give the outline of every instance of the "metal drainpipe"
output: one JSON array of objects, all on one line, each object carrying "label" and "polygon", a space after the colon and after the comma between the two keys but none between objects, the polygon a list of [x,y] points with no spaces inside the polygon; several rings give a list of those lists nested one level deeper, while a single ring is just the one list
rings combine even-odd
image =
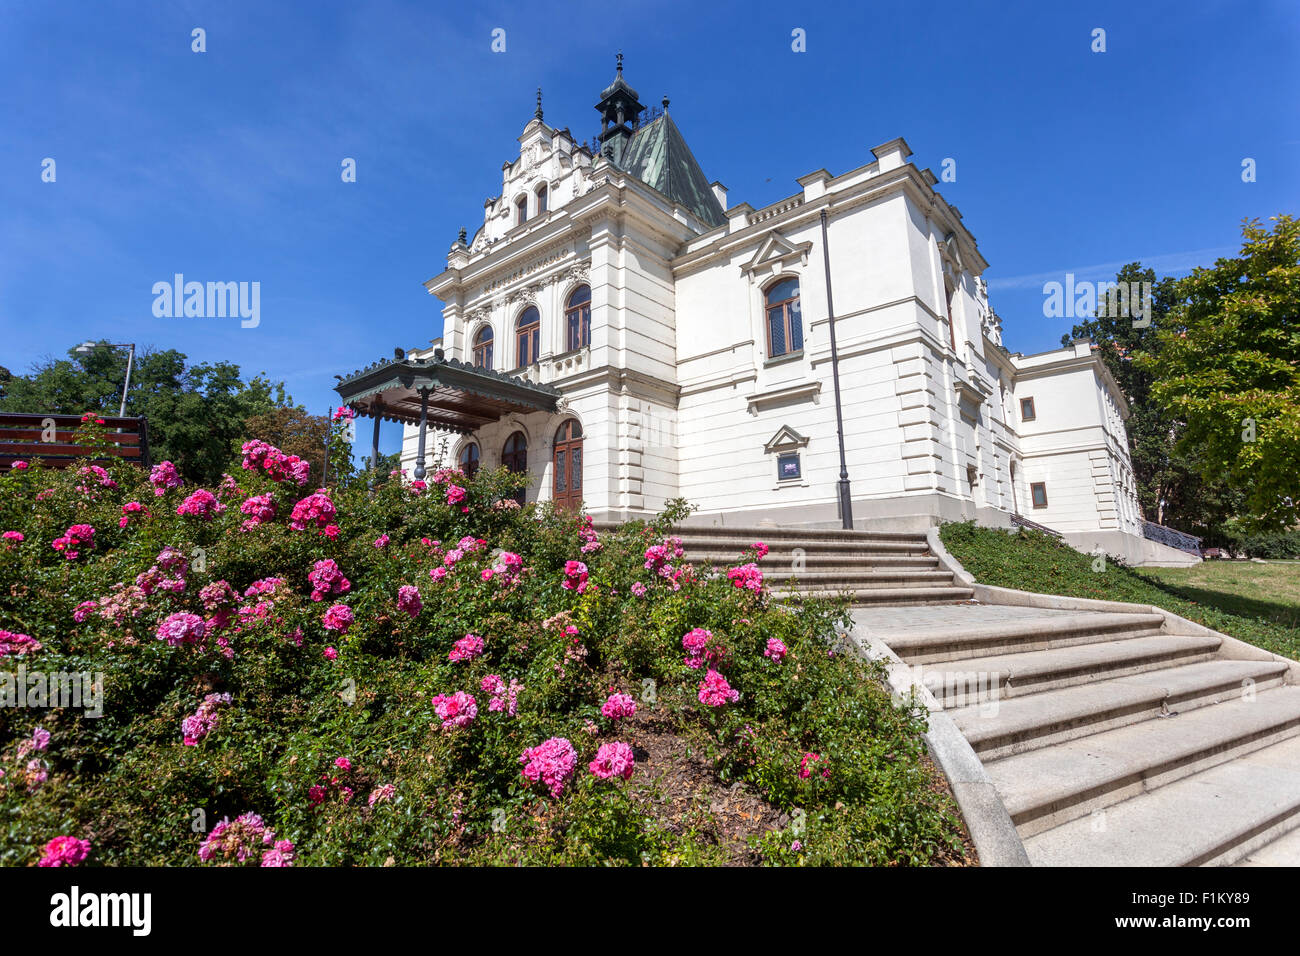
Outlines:
[{"label": "metal drainpipe", "polygon": [[823,245],[829,330],[830,338],[834,395],[837,425],[837,433],[840,463],[840,474],[838,484],[838,492],[843,530],[853,530],[853,520],[850,485],[846,462],[841,397],[838,370],[838,357],[835,328],[835,320],[832,295],[828,240],[828,214],[824,208],[820,214]]}]

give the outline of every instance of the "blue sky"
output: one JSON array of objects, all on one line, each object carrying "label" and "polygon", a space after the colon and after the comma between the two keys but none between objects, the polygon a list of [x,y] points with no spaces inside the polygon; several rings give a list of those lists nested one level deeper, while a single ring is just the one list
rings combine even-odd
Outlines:
[{"label": "blue sky", "polygon": [[[955,159],[957,178],[940,189],[961,210],[991,268],[985,274],[1013,352],[1054,348],[1073,320],[1043,318],[1043,282],[1065,276],[1102,280],[1133,259],[1174,275],[1238,250],[1241,218],[1300,212],[1300,3],[1050,3],[676,3],[611,5],[605,2],[452,4],[423,2],[114,2],[0,4],[0,363],[18,372],[89,337],[180,349],[193,360],[227,360],[284,381],[294,398],[319,413],[334,403],[333,377],[441,333],[439,302],[424,291],[462,224],[472,234],[543,88],[546,121],[586,138],[599,129],[594,103],[623,49],[627,78],[649,104],[669,94],[674,117],[707,174],[730,187],[730,201],[761,206],[797,192],[796,178],[820,167],[838,174],[870,161],[869,147],[903,135],[921,168]],[[155,318],[151,287],[177,273],[194,280],[261,282],[261,325],[242,329],[238,319]],[[340,181],[344,157],[357,160],[357,183]],[[206,53],[191,52],[193,28],[206,30]],[[1093,29],[1106,30],[1106,53],[1091,52]],[[1242,183],[1241,162],[1255,159],[1257,181]],[[506,30],[506,53],[490,50],[495,28]],[[790,50],[795,28],[806,30],[806,53]],[[56,182],[40,180],[46,157],[56,160]],[[399,430],[390,425],[383,445],[395,451]]]}]

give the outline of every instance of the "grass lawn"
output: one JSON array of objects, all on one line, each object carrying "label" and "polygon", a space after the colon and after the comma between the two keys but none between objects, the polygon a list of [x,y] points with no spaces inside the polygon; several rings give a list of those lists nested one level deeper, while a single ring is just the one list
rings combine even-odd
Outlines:
[{"label": "grass lawn", "polygon": [[1190,568],[1128,568],[1108,561],[1104,571],[1093,571],[1094,556],[1083,554],[1042,533],[1023,529],[1016,533],[980,528],[968,523],[950,523],[939,529],[946,549],[980,582],[988,585],[1076,597],[1154,605],[1290,659],[1300,659],[1300,563],[1271,562],[1267,563],[1212,561]]}]

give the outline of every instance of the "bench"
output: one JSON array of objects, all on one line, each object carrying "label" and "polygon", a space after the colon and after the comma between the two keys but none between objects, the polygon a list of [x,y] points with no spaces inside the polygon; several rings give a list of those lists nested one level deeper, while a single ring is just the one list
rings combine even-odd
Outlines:
[{"label": "bench", "polygon": [[146,417],[119,417],[95,416],[104,422],[105,438],[109,444],[106,448],[95,451],[74,443],[75,432],[83,425],[81,415],[0,412],[0,473],[7,472],[14,461],[38,459],[42,467],[62,469],[81,459],[104,462],[120,460],[150,468],[152,464],[149,449]]}]

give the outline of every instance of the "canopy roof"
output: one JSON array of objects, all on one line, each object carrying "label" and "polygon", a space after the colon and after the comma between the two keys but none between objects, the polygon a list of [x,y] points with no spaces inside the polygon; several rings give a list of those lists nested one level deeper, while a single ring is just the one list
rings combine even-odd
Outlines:
[{"label": "canopy roof", "polygon": [[555,411],[561,392],[551,386],[469,365],[446,357],[441,349],[436,349],[432,359],[409,358],[398,348],[393,359],[376,362],[347,376],[335,376],[340,380],[335,387],[343,404],[364,415],[407,424],[420,424],[421,392],[428,390],[428,426],[461,433],[471,432],[512,412]]}]

